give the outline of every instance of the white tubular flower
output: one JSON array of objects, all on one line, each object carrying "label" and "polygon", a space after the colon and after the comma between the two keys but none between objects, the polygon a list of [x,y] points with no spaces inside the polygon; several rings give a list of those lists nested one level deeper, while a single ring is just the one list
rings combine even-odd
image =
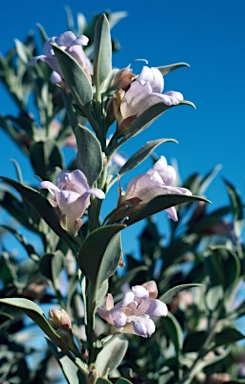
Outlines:
[{"label": "white tubular flower", "polygon": [[113,298],[111,294],[108,294],[106,305],[106,310],[98,308],[99,315],[110,324],[112,333],[130,333],[145,337],[151,336],[155,331],[155,326],[154,321],[149,317],[166,317],[168,312],[166,304],[156,299],[158,292],[155,281],[151,281],[140,285],[134,286],[131,291],[125,293],[123,299],[114,306]]},{"label": "white tubular flower", "polygon": [[67,31],[62,34],[58,37],[53,37],[48,39],[45,43],[43,49],[45,55],[40,55],[32,58],[29,64],[32,66],[34,66],[38,60],[46,62],[54,71],[51,77],[51,81],[56,83],[60,83],[63,79],[63,75],[59,64],[54,52],[53,48],[51,44],[55,44],[64,51],[70,54],[79,64],[84,70],[86,74],[91,82],[92,65],[90,61],[84,52],[82,46],[86,46],[89,40],[86,36],[82,35],[77,38],[72,31]]},{"label": "white tubular flower", "polygon": [[74,235],[76,235],[82,224],[81,218],[90,202],[90,196],[91,194],[100,199],[104,199],[105,195],[103,191],[99,189],[89,187],[86,176],[79,169],[72,172],[68,171],[62,171],[57,180],[56,185],[48,181],[44,181],[39,184],[39,189],[47,189],[54,195],[54,199],[50,199],[50,203],[56,208],[60,217],[60,224],[65,230]]},{"label": "white tubular flower", "polygon": [[125,93],[121,101],[120,107],[121,119],[123,120],[131,116],[135,116],[137,117],[152,106],[159,103],[163,103],[168,106],[178,105],[183,99],[183,95],[179,92],[171,91],[162,94],[164,87],[164,81],[163,77],[161,73],[157,68],[144,66],[140,74],[136,80],[132,81],[129,88]]},{"label": "white tubular flower", "polygon": [[[188,189],[177,187],[173,185],[176,179],[176,171],[172,166],[168,166],[166,159],[163,155],[160,158],[149,171],[132,179],[128,184],[124,198],[124,200],[128,200],[136,197],[141,200],[136,209],[140,208],[155,197],[159,195],[172,194],[178,194],[193,195]],[[175,207],[169,207],[166,211],[169,218],[175,221],[178,221],[178,219]]]}]

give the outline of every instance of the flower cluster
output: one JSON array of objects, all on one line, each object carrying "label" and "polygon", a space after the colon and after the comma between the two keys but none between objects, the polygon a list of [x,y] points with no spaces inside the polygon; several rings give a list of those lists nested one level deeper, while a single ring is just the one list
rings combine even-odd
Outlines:
[{"label": "flower cluster", "polygon": [[131,291],[125,293],[122,300],[114,306],[114,301],[112,295],[108,294],[106,305],[106,310],[98,308],[99,315],[111,325],[111,333],[130,333],[145,337],[150,337],[155,331],[155,325],[153,321],[150,317],[163,317],[167,316],[168,310],[166,304],[157,299],[158,291],[155,281],[150,281],[140,285],[134,286]]}]

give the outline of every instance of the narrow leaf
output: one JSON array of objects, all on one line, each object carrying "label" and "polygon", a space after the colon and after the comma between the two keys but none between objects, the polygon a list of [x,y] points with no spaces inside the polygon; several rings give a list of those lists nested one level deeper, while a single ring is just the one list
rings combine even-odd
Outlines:
[{"label": "narrow leaf", "polygon": [[239,237],[240,236],[243,225],[243,207],[241,201],[241,199],[238,192],[233,185],[226,180],[224,179],[229,196],[231,204],[231,206],[234,218],[234,230],[237,237]]},{"label": "narrow leaf", "polygon": [[38,306],[33,302],[29,300],[22,298],[10,298],[6,299],[0,299],[0,303],[8,306],[15,307],[21,310],[37,324],[44,332],[57,346],[61,346],[63,347],[65,346],[61,338],[60,337],[51,326],[46,318],[43,313],[40,307]]},{"label": "narrow leaf", "polygon": [[234,327],[230,326],[224,328],[223,329],[221,332],[215,334],[215,338],[214,340],[215,344],[215,348],[216,348],[222,345],[232,344],[236,342],[245,338],[245,336]]},{"label": "narrow leaf", "polygon": [[164,76],[173,71],[179,68],[184,67],[190,67],[190,65],[189,64],[184,62],[179,62],[181,63],[177,63],[164,66],[157,67],[157,68],[161,73]]},{"label": "narrow leaf", "polygon": [[97,89],[98,93],[101,85],[106,78],[112,70],[112,63],[111,65],[112,57],[112,49],[110,31],[110,26],[107,18],[105,14],[103,14],[98,18],[95,29],[94,44],[94,74],[95,82]]},{"label": "narrow leaf", "polygon": [[45,31],[42,25],[38,23],[36,24],[39,31],[39,32],[41,39],[43,46],[44,44],[48,39],[48,36]]},{"label": "narrow leaf", "polygon": [[182,349],[183,341],[183,335],[181,327],[179,323],[174,316],[170,313],[168,313],[167,317],[162,320],[164,328],[166,329],[166,331],[174,345],[176,353],[178,356],[180,349]]},{"label": "narrow leaf", "polygon": [[195,287],[200,287],[204,286],[202,284],[192,283],[190,284],[185,284],[179,285],[170,289],[159,298],[162,302],[166,303],[166,304],[172,301],[173,298],[178,292]]},{"label": "narrow leaf", "polygon": [[30,157],[32,165],[36,174],[43,179],[45,179],[50,171],[56,167],[63,168],[63,161],[61,152],[59,148],[56,143],[52,140],[46,140],[44,141],[40,141],[33,144],[30,149]]},{"label": "narrow leaf", "polygon": [[133,224],[154,214],[158,212],[177,205],[185,203],[191,203],[197,201],[202,201],[210,203],[211,202],[206,199],[201,197],[196,196],[182,195],[159,195],[154,198],[148,202],[145,206],[137,211],[130,217],[128,221],[126,221],[126,224],[129,225]]},{"label": "narrow leaf", "polygon": [[102,165],[101,146],[98,140],[92,132],[87,128],[79,124],[75,132],[77,140],[78,153],[77,160],[77,164],[79,169],[84,173],[87,178],[89,185],[92,186],[95,181],[96,181],[100,174],[102,169]]},{"label": "narrow leaf", "polygon": [[83,69],[79,64],[72,56],[65,52],[57,46],[53,45],[54,52],[60,65],[64,78],[77,104],[82,107],[91,102],[93,97],[93,93],[92,86],[86,74]]},{"label": "narrow leaf", "polygon": [[138,151],[131,157],[128,160],[120,170],[119,173],[121,175],[125,174],[127,172],[132,169],[136,167],[146,159],[156,147],[166,142],[173,142],[177,143],[177,141],[173,139],[160,139],[158,140],[150,141]]}]

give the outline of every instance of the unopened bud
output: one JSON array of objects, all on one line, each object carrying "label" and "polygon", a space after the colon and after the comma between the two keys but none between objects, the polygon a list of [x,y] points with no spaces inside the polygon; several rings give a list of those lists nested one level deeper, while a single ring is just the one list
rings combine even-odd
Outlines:
[{"label": "unopened bud", "polygon": [[89,373],[88,376],[88,378],[87,379],[89,384],[95,384],[99,375],[98,376],[98,371],[96,369],[92,368]]},{"label": "unopened bud", "polygon": [[72,329],[71,321],[68,315],[65,310],[61,309],[51,309],[49,312],[49,322],[55,330],[56,329],[62,329],[71,331]]}]

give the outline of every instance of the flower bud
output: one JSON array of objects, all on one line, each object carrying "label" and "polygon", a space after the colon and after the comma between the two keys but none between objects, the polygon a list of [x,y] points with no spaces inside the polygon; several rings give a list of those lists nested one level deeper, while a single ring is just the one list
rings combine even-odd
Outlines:
[{"label": "flower bud", "polygon": [[95,384],[98,378],[98,372],[94,367],[93,365],[92,368],[89,373],[88,376],[88,378],[87,379],[89,384]]},{"label": "flower bud", "polygon": [[51,309],[49,312],[49,322],[52,326],[56,330],[61,328],[62,329],[71,331],[72,328],[71,321],[68,315],[65,310],[61,309]]}]

